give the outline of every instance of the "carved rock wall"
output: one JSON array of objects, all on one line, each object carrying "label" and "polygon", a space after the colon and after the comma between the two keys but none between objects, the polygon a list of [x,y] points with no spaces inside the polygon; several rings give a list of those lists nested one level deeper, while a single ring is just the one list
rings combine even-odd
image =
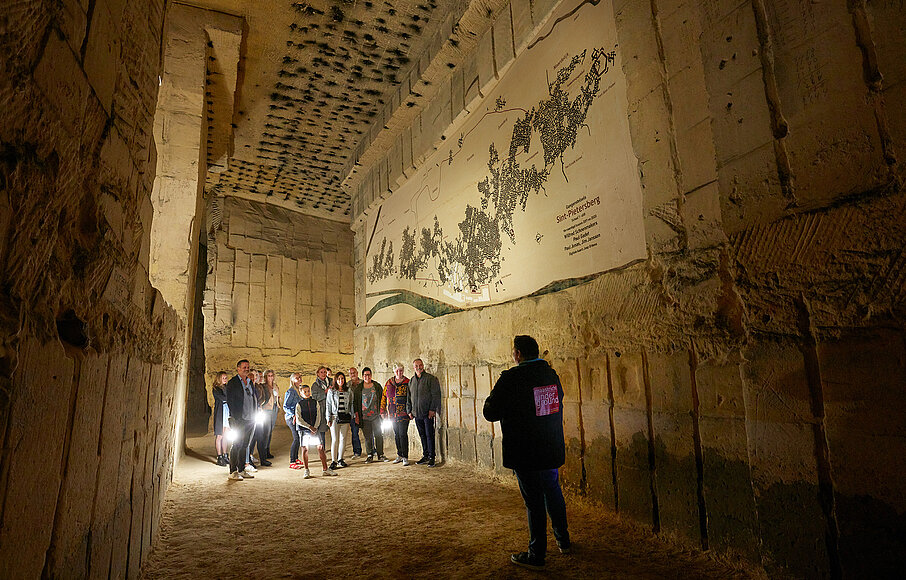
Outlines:
[{"label": "carved rock wall", "polygon": [[288,377],[291,372],[302,372],[311,381],[318,366],[325,364],[336,369],[348,367],[352,360],[354,320],[353,306],[354,296],[352,257],[353,235],[347,224],[315,217],[235,197],[227,197],[216,200],[222,216],[210,239],[216,250],[208,249],[209,255],[204,307],[206,367],[210,376],[222,370],[232,373],[238,360],[247,357],[258,370],[273,369],[279,377]]},{"label": "carved rock wall", "polygon": [[[568,458],[560,474],[566,485],[612,509],[693,546],[742,555],[775,576],[893,577],[906,537],[906,498],[901,489],[906,443],[906,330],[904,326],[906,211],[902,163],[906,118],[903,88],[906,15],[889,3],[814,4],[806,2],[637,2],[613,1],[623,70],[628,81],[627,116],[642,183],[647,260],[567,290],[395,327],[358,326],[355,336],[356,363],[382,368],[390,361],[422,357],[442,381],[446,402],[441,426],[444,455],[502,471],[498,426],[481,419],[482,403],[509,358],[513,334],[534,334],[564,382]],[[470,110],[462,89],[485,88],[512,58],[531,58],[524,50],[526,2],[514,2],[501,14],[504,42],[484,43],[452,76],[453,91],[441,91],[432,110]],[[353,198],[358,219],[395,188],[396,154],[388,151]],[[362,285],[369,231],[356,222],[356,278]],[[516,47],[515,55],[494,48]]]},{"label": "carved rock wall", "polygon": [[0,345],[0,577],[135,577],[157,534],[161,505],[179,448],[180,402],[174,398],[183,355],[184,324],[148,281],[152,190],[156,153],[151,135],[160,66],[164,0],[127,3],[113,0],[48,2],[37,0],[6,4],[0,16],[0,213]]}]

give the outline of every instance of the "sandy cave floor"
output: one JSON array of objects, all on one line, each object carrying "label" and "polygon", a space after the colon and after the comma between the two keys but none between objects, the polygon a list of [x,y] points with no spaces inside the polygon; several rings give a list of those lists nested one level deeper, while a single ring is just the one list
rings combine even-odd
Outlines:
[{"label": "sandy cave floor", "polygon": [[509,562],[509,554],[526,549],[528,534],[524,507],[514,480],[496,477],[455,461],[433,469],[412,465],[368,464],[356,459],[336,477],[322,477],[319,462],[312,479],[302,480],[302,471],[288,469],[289,430],[278,423],[272,443],[273,467],[260,468],[253,481],[227,481],[228,468],[213,465],[213,435],[187,439],[188,451],[178,465],[163,508],[160,537],[141,572],[144,578],[221,578],[354,577],[529,578],[541,575],[577,578],[751,578],[752,574],[703,554],[672,545],[587,503],[567,497],[568,516],[574,549],[570,556],[560,554],[550,533],[546,570],[541,572],[519,568]]}]

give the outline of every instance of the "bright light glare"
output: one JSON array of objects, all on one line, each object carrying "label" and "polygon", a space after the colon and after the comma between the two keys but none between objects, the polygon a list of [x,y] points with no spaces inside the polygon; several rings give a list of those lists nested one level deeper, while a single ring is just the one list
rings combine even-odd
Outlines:
[{"label": "bright light glare", "polygon": [[266,415],[264,410],[259,409],[256,413],[255,417],[256,423],[257,424],[259,425],[263,425],[265,421],[265,417]]},{"label": "bright light glare", "polygon": [[382,422],[382,427],[383,431],[387,432],[392,431],[393,427],[393,422],[389,419],[383,419]]},{"label": "bright light glare", "polygon": [[319,438],[309,432],[305,432],[303,435],[303,446],[307,447],[316,446],[320,444]]},{"label": "bright light glare", "polygon": [[231,443],[235,442],[237,438],[237,434],[235,430],[231,430],[226,433],[225,437],[226,441]]}]

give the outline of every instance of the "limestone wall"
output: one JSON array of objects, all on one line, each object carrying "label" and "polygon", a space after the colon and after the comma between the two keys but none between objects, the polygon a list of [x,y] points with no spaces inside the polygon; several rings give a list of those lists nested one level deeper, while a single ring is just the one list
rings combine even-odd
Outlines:
[{"label": "limestone wall", "polygon": [[221,370],[233,373],[237,360],[247,357],[258,370],[273,369],[281,378],[298,371],[311,376],[322,363],[335,368],[348,367],[352,360],[354,319],[352,251],[353,235],[348,225],[234,197],[213,200],[210,212],[219,216],[212,223],[213,237],[209,239],[208,254],[209,267],[204,301],[206,367],[210,376]]},{"label": "limestone wall", "polygon": [[[562,291],[399,326],[365,326],[361,315],[355,335],[356,362],[376,366],[420,356],[441,379],[446,397],[442,425],[444,455],[501,470],[499,432],[480,417],[483,401],[509,357],[513,334],[534,334],[564,382],[568,458],[561,475],[565,485],[613,510],[694,546],[742,555],[774,575],[876,577],[894,575],[906,535],[906,498],[901,485],[906,447],[906,334],[904,330],[906,207],[901,159],[906,142],[905,13],[890,3],[730,2],[637,2],[613,1],[622,69],[628,82],[626,112],[642,185],[647,260]],[[475,109],[481,98],[461,99],[462,91],[487,90],[512,58],[532,58],[524,48],[533,28],[543,28],[549,5],[514,0],[490,26],[495,42],[484,43],[450,74],[451,91],[440,91],[432,111],[451,110],[450,121]],[[408,164],[395,165],[395,152],[368,153],[380,161],[357,170],[367,179],[355,182],[356,278],[362,285],[369,234],[364,218],[409,175]],[[425,156],[423,129],[429,126],[435,148],[449,134],[424,120],[439,118],[424,110],[402,138],[413,167]]]},{"label": "limestone wall", "polygon": [[135,577],[156,536],[162,502],[178,450],[181,402],[174,399],[183,357],[184,323],[148,282],[152,190],[156,158],[152,129],[160,66],[164,0],[131,3],[102,0],[95,2],[17,2],[5,5],[0,17],[0,224],[0,345],[0,577]]}]

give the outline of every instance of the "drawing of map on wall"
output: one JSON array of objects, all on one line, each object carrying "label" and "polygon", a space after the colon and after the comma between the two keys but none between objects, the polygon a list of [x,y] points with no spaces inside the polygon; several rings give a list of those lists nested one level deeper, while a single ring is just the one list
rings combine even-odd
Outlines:
[{"label": "drawing of map on wall", "polygon": [[610,2],[565,1],[496,86],[465,120],[461,128],[367,219],[366,316],[369,324],[398,324],[510,300],[535,293],[565,288],[588,276],[632,262],[645,256],[639,175],[629,136],[625,87]]}]

